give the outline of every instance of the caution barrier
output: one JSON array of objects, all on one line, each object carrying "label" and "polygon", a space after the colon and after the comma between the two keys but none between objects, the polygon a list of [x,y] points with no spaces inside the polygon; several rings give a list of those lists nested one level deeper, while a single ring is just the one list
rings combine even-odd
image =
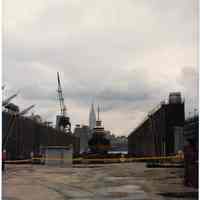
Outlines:
[{"label": "caution barrier", "polygon": [[25,160],[6,160],[5,163],[8,164],[17,164],[26,163],[30,163],[33,161],[31,159],[27,159]]},{"label": "caution barrier", "polygon": [[167,160],[173,160],[180,161],[184,160],[184,158],[179,156],[162,156],[158,157],[135,157],[127,158],[123,157],[115,158],[76,158],[72,160],[77,161],[75,160],[80,161],[117,161],[126,162],[143,161],[151,161],[156,160],[160,161]]},{"label": "caution barrier", "polygon": [[[128,162],[145,161],[165,161],[163,160],[183,161],[185,157],[177,155],[175,156],[169,156],[151,157],[133,157],[127,158],[123,157],[115,158],[81,158],[83,157],[76,158],[72,158],[72,160],[73,161],[90,162],[88,161],[106,162],[113,161],[124,162]],[[41,157],[33,157],[32,159],[20,160],[6,160],[5,163],[8,164],[28,163],[32,163],[35,160],[44,162],[46,160],[64,160],[71,159],[71,158],[63,158],[53,157],[49,158]]]}]

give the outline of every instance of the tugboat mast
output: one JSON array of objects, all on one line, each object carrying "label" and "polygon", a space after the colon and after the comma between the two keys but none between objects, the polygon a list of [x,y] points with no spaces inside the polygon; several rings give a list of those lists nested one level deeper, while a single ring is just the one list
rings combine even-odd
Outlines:
[{"label": "tugboat mast", "polygon": [[98,106],[98,122],[99,120],[99,115],[100,109],[98,104]]}]

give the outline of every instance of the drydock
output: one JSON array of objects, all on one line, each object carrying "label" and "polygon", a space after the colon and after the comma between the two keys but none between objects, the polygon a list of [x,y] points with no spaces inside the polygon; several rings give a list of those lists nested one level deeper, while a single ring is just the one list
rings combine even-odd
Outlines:
[{"label": "drydock", "polygon": [[6,150],[7,154],[7,160],[29,159],[33,151],[35,157],[41,154],[42,147],[55,146],[67,146],[73,143],[74,138],[71,134],[67,134],[63,132],[49,126],[43,123],[38,122],[30,118],[17,115],[4,111],[2,114],[2,131],[3,145]]}]

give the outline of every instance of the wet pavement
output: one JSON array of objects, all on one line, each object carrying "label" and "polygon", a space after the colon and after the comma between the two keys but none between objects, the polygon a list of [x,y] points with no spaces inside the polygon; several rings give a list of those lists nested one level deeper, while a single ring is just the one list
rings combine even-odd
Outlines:
[{"label": "wet pavement", "polygon": [[197,199],[197,190],[192,188],[185,188],[183,185],[183,169],[178,169],[174,168],[170,169],[154,169],[146,168],[144,163],[125,163],[123,164],[118,164],[96,165],[92,166],[82,165],[74,167],[35,165],[8,165],[6,170],[3,174],[2,179],[3,186],[2,191],[3,200],[74,200],[105,200],[109,199],[124,200],[188,200]]}]

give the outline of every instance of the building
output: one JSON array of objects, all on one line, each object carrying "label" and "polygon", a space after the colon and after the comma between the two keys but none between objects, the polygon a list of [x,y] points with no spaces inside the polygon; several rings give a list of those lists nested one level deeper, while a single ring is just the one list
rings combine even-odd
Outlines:
[{"label": "building", "polygon": [[79,149],[80,153],[85,152],[87,152],[88,148],[88,142],[91,137],[91,131],[89,127],[90,126],[77,124],[74,130],[74,136],[77,138],[79,138]]},{"label": "building", "polygon": [[94,106],[92,103],[91,108],[89,115],[89,127],[92,131],[95,127],[96,125],[96,116]]},{"label": "building", "polygon": [[183,129],[183,135],[185,139],[185,140],[190,139],[193,141],[197,149],[198,149],[199,133],[199,116],[195,116],[190,118],[186,120],[185,119],[185,123]]},{"label": "building", "polygon": [[184,149],[185,141],[183,129],[183,126],[176,126],[178,127],[174,127],[174,152],[177,153],[181,150],[182,152]]},{"label": "building", "polygon": [[155,108],[148,113],[148,115],[138,127],[129,134],[128,139],[128,153],[137,156],[152,156],[157,155],[155,156],[166,155],[172,155],[176,153],[175,135],[174,133],[175,127],[183,127],[185,118],[184,106],[184,102],[181,97],[181,93],[170,93],[168,102],[162,102]]}]

